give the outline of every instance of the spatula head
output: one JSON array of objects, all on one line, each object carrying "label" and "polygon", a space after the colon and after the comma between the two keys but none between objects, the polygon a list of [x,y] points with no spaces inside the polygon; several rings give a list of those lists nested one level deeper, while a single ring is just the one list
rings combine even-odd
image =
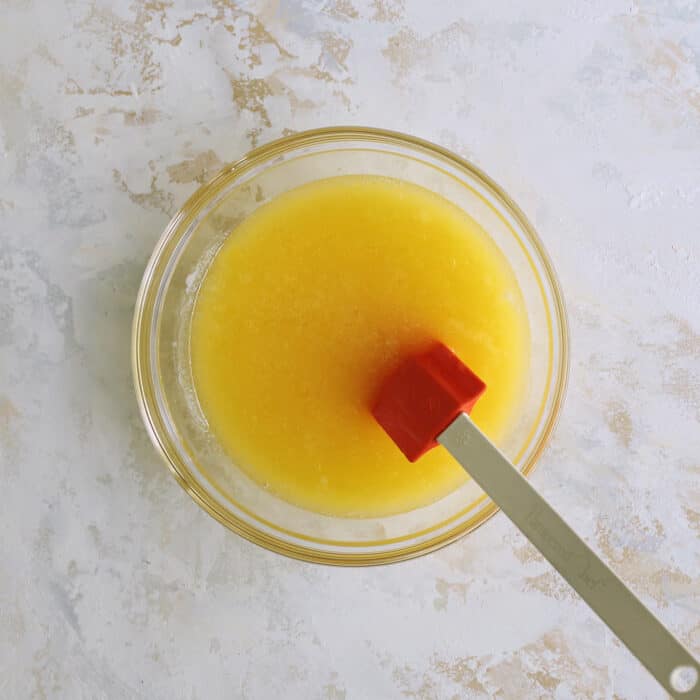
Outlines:
[{"label": "spatula head", "polygon": [[437,342],[425,352],[405,358],[385,379],[379,388],[372,407],[372,414],[408,459],[412,462],[437,445],[436,439],[461,412],[469,413],[486,388],[485,383],[464,364],[451,350],[441,343]]}]

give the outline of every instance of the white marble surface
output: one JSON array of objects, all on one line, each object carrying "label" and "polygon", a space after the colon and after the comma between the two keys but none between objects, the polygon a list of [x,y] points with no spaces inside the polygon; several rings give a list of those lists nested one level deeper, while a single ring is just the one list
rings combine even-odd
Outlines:
[{"label": "white marble surface", "polygon": [[339,123],[369,124],[404,130],[439,142],[474,161],[504,185],[535,223],[560,272],[571,315],[573,356],[569,395],[554,440],[533,479],[693,651],[700,653],[700,6],[690,0],[622,0],[514,2],[418,0],[174,0],[3,0],[0,24],[0,436],[2,487],[0,523],[0,697],[7,698],[217,700],[446,698],[659,700],[665,693],[501,516],[451,548],[408,563],[374,569],[338,570],[299,563],[265,552],[219,527],[182,492],[149,445],[132,396],[129,350],[131,316],[137,286],[151,248],[176,207],[222,163],[237,158],[253,144],[302,128]]}]

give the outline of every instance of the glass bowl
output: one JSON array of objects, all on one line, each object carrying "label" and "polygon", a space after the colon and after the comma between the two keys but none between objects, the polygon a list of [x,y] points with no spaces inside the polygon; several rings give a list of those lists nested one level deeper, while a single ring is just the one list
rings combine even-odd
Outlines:
[{"label": "glass bowl", "polygon": [[372,128],[338,127],[304,132],[266,144],[226,168],[194,194],[168,224],[148,263],[137,299],[133,328],[132,357],[136,392],[143,419],[152,440],[183,488],[212,516],[237,533],[268,549],[304,560],[337,565],[363,565],[393,562],[426,553],[453,541],[476,528],[497,511],[496,506],[471,479],[438,502],[415,510],[384,518],[338,518],[307,511],[278,498],[253,481],[225,455],[208,431],[197,401],[189,363],[189,327],[198,288],[218,248],[237,224],[267,201],[288,190],[317,179],[350,174],[374,174],[407,180],[437,193],[464,209],[493,239],[510,262],[522,291],[529,320],[531,341],[529,378],[521,410],[499,445],[524,474],[530,474],[556,422],[564,394],[568,365],[567,321],[562,295],[551,263],[529,221],[504,191],[479,169],[444,148],[410,136]]}]

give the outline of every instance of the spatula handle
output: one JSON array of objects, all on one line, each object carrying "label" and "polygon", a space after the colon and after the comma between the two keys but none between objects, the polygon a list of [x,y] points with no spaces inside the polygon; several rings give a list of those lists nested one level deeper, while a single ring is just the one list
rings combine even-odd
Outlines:
[{"label": "spatula handle", "polygon": [[495,447],[466,414],[461,414],[437,439],[455,457],[474,480],[488,495],[651,673],[673,698],[688,700],[700,700],[700,666],[690,653],[664,626],[567,524],[499,450]]}]

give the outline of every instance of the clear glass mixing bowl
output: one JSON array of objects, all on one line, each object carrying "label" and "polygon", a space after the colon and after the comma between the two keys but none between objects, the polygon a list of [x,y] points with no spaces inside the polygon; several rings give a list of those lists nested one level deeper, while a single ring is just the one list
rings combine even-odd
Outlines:
[{"label": "clear glass mixing bowl", "polygon": [[436,192],[465,210],[494,240],[510,262],[523,293],[529,321],[531,341],[529,379],[521,410],[499,446],[525,475],[532,470],[556,422],[564,394],[568,367],[567,313],[551,262],[530,223],[509,196],[479,169],[444,148],[410,136],[372,128],[336,127],[300,133],[265,145],[225,168],[192,196],[167,226],[148,263],[136,303],[133,331],[132,354],[136,392],[142,416],[152,440],[181,485],[208,513],[232,530],[254,542],[275,551],[306,560],[337,565],[360,565],[392,562],[429,552],[473,531],[498,509],[472,480],[430,506],[383,518],[336,518],[308,511],[280,499],[249,478],[220,448],[207,428],[195,396],[189,362],[189,326],[199,284],[218,248],[238,223],[275,196],[314,180],[348,174],[376,174],[406,180]]}]

